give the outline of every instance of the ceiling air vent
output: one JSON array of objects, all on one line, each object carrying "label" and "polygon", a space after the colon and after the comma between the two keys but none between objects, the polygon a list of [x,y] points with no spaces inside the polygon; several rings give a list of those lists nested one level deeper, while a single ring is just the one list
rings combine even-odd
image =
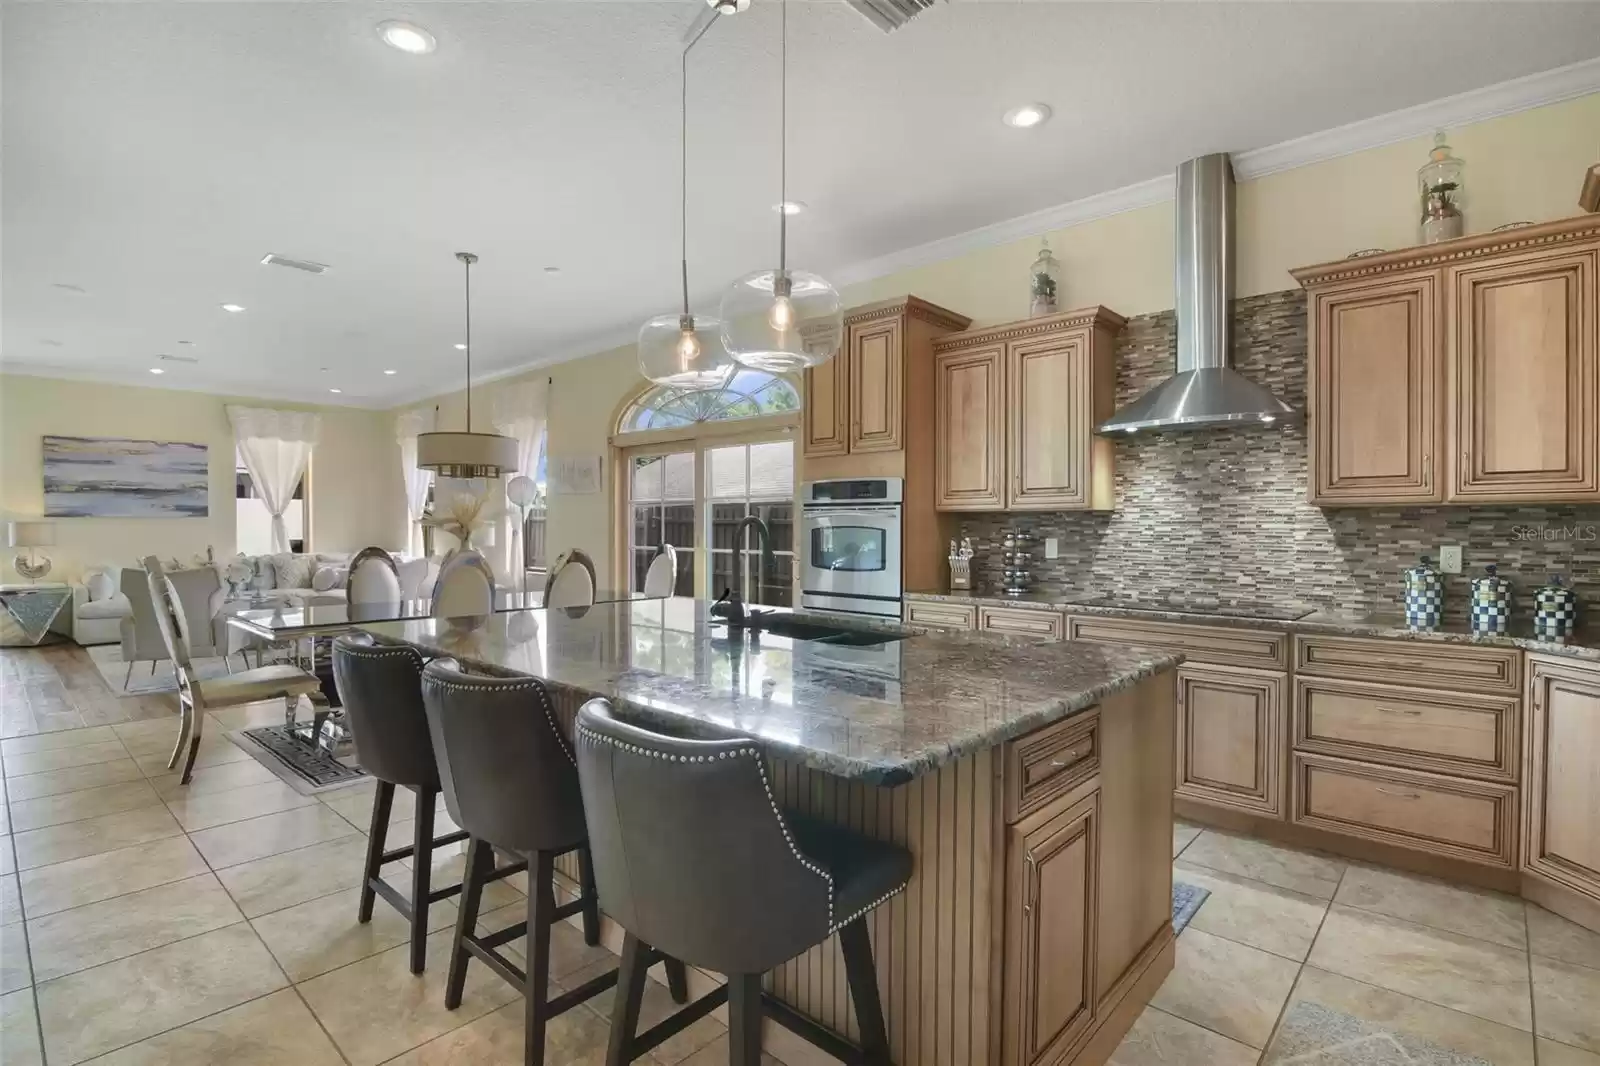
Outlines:
[{"label": "ceiling air vent", "polygon": [[188,364],[198,364],[199,358],[192,356],[176,355],[163,353],[158,355],[158,361]]},{"label": "ceiling air vent", "polygon": [[330,269],[328,265],[304,260],[297,260],[272,253],[268,253],[260,262],[264,265],[271,265],[285,267],[317,275],[324,274]]},{"label": "ceiling air vent", "polygon": [[884,32],[890,32],[902,26],[927,9],[932,7],[938,0],[847,0],[848,4]]}]

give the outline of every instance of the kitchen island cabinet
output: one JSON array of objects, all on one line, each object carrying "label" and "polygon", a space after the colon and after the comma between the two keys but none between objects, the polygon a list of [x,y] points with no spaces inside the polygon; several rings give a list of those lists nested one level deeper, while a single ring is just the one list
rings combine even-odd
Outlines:
[{"label": "kitchen island cabinet", "polygon": [[[1093,1066],[1105,1062],[1172,966],[1174,943],[1170,922],[1173,746],[1176,655],[1160,650],[1065,644],[978,634],[921,633],[880,645],[844,647],[760,635],[733,640],[692,600],[665,600],[456,620],[367,626],[377,638],[455,657],[474,670],[544,679],[567,729],[583,700],[604,695],[626,719],[679,734],[757,737],[770,753],[772,790],[782,806],[906,846],[916,861],[908,888],[872,912],[870,927],[893,1062]],[[853,1040],[858,1034],[836,939],[828,941],[766,975],[767,994]],[[834,1061],[769,1022],[765,1046],[790,1066]],[[608,944],[621,934],[607,924]]]}]

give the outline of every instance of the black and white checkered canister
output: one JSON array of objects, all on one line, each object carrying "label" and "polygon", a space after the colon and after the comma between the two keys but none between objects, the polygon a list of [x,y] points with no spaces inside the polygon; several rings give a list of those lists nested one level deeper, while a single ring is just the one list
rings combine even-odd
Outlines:
[{"label": "black and white checkered canister", "polygon": [[1505,633],[1508,629],[1512,612],[1512,588],[1509,581],[1496,575],[1497,567],[1491,564],[1486,567],[1486,575],[1471,581],[1470,622],[1472,632],[1479,634]]},{"label": "black and white checkered canister", "polygon": [[1404,588],[1403,601],[1407,625],[1415,629],[1433,629],[1441,624],[1443,612],[1443,585],[1438,573],[1431,566],[1429,556],[1423,556],[1419,565],[1406,569],[1403,573]]},{"label": "black and white checkered canister", "polygon": [[1538,589],[1535,594],[1534,629],[1537,636],[1563,638],[1571,635],[1576,627],[1578,618],[1578,599],[1574,590],[1563,585],[1562,580],[1558,575],[1551,575],[1550,583]]}]

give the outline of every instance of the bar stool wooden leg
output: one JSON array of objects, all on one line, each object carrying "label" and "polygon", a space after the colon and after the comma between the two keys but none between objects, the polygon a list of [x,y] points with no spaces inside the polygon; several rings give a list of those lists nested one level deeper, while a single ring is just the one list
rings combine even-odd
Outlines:
[{"label": "bar stool wooden leg", "polygon": [[729,1066],[759,1066],[761,1054],[762,1003],[761,996],[761,975],[757,974],[728,975]]},{"label": "bar stool wooden leg", "polygon": [[844,925],[839,932],[840,944],[847,975],[847,980],[858,1022],[862,1047],[868,1064],[887,1066],[890,1062],[888,1044],[869,932],[864,918],[858,918]]},{"label": "bar stool wooden leg", "polygon": [[663,960],[668,982],[670,995],[673,1002],[680,1005],[688,1002],[688,990],[686,969],[685,965],[681,960],[668,956]]},{"label": "bar stool wooden leg", "polygon": [[582,919],[585,943],[591,947],[600,944],[600,919],[596,886],[593,869],[592,855],[587,845],[578,848],[578,854],[580,873],[580,890],[583,898]]},{"label": "bar stool wooden leg", "polygon": [[527,905],[527,936],[528,948],[525,999],[525,1066],[543,1066],[546,1028],[549,1014],[549,962],[552,926],[556,907],[553,888],[554,854],[544,850],[530,856]]},{"label": "bar stool wooden leg", "polygon": [[457,1009],[462,1001],[469,953],[463,938],[475,932],[485,879],[494,869],[493,848],[477,838],[470,838],[463,875],[463,884],[459,907],[457,924],[452,943],[452,953],[444,1005],[451,1010]]},{"label": "bar stool wooden leg", "polygon": [[431,885],[435,792],[428,789],[418,789],[412,854],[411,858],[413,878],[411,902],[410,965],[412,974],[420,974],[425,970],[426,954],[427,922]]},{"label": "bar stool wooden leg", "polygon": [[627,1066],[631,1061],[631,1048],[637,1029],[650,951],[631,933],[626,933],[619,968],[606,1060],[606,1066]]},{"label": "bar stool wooden leg", "polygon": [[379,781],[375,790],[366,857],[358,914],[358,921],[363,924],[371,922],[376,893],[371,883],[381,875],[382,861],[395,787],[394,783]]}]

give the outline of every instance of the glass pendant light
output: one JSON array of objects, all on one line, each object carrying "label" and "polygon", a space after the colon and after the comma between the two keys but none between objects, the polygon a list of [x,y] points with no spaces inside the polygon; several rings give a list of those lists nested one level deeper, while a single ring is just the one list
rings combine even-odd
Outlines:
[{"label": "glass pendant light", "polygon": [[465,432],[438,431],[420,434],[417,439],[417,465],[419,469],[431,470],[438,476],[458,479],[497,478],[506,473],[514,473],[518,466],[518,442],[507,436],[472,432],[471,383],[471,364],[470,271],[479,256],[468,252],[457,252],[455,258],[465,266],[466,344]]},{"label": "glass pendant light", "polygon": [[721,389],[727,385],[736,369],[736,364],[723,343],[721,323],[713,318],[695,318],[689,307],[687,262],[687,63],[689,51],[709,27],[709,23],[685,46],[682,57],[681,114],[680,216],[682,313],[654,316],[641,327],[638,337],[638,355],[641,374],[652,382],[689,391]]},{"label": "glass pendant light", "polygon": [[[720,307],[723,338],[729,352],[741,365],[776,373],[786,373],[821,364],[834,357],[842,337],[842,308],[839,293],[830,283],[816,274],[788,269],[786,232],[788,213],[780,210],[779,264],[776,270],[759,271],[737,279],[724,293]],[[780,204],[788,202],[786,183],[786,135],[787,1],[780,2]]]}]

